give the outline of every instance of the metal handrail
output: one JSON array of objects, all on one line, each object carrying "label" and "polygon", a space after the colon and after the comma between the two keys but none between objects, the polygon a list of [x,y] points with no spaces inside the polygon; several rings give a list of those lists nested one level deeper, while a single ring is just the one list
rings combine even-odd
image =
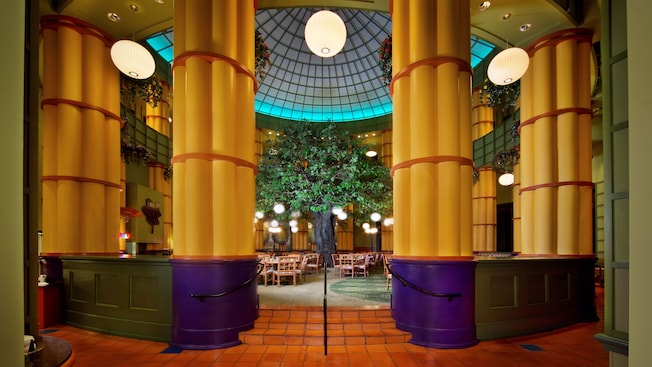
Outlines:
[{"label": "metal handrail", "polygon": [[257,270],[255,274],[250,278],[244,282],[229,290],[220,293],[214,294],[197,294],[191,293],[189,297],[197,298],[201,302],[205,302],[206,298],[217,298],[225,296],[242,288],[252,283],[261,273],[264,268],[264,265],[258,261],[257,266]]},{"label": "metal handrail", "polygon": [[432,292],[416,285],[412,283],[396,273],[388,262],[385,266],[389,273],[392,274],[392,277],[400,281],[403,286],[404,287],[408,286],[413,289],[418,291],[424,294],[436,297],[447,298],[450,303],[455,297],[461,297],[461,293],[442,293]]}]

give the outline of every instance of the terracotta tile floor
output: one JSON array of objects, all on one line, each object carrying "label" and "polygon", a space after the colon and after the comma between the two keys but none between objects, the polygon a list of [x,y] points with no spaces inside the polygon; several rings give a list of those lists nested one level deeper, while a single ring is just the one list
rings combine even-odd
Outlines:
[{"label": "terracotta tile floor", "polygon": [[[325,356],[323,346],[241,345],[225,349],[201,351],[185,350],[181,351],[172,349],[165,343],[131,339],[107,335],[63,325],[46,329],[49,335],[67,340],[72,344],[75,356],[74,367],[132,366],[143,367],[166,366],[214,366],[271,367],[284,366],[291,367],[334,366],[389,366],[506,367],[530,366],[545,367],[609,367],[608,352],[592,336],[603,331],[603,322],[599,322],[580,323],[548,332],[514,338],[482,342],[471,348],[451,350],[431,349],[408,344],[330,346]],[[602,289],[597,288],[598,314],[603,319]]]}]

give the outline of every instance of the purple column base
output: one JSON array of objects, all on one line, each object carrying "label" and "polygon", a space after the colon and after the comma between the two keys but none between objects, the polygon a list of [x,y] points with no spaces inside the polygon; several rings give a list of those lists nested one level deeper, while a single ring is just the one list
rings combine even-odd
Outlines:
[{"label": "purple column base", "polygon": [[[477,344],[475,320],[475,262],[471,260],[421,260],[394,258],[390,260],[392,269],[395,275],[392,280],[392,316],[395,320],[397,328],[412,334],[410,343],[426,347],[443,349],[466,348]],[[399,277],[418,287],[437,294],[459,294],[459,297],[446,298],[425,294],[409,286],[404,286]]]},{"label": "purple column base", "polygon": [[[220,260],[191,260],[171,259],[172,273],[172,291],[173,313],[170,345],[184,349],[213,349],[226,348],[240,344],[239,332],[251,329],[258,316],[257,284],[255,280],[257,259]],[[253,281],[247,285],[221,297],[206,297],[203,302],[197,297],[190,295],[215,295],[238,287],[253,277]]]}]

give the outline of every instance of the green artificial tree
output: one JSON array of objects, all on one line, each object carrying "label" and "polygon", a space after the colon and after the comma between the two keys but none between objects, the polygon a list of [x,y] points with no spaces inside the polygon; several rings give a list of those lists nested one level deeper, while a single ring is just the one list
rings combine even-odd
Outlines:
[{"label": "green artificial tree", "polygon": [[286,207],[285,218],[278,219],[288,219],[291,213],[301,213],[302,217],[312,221],[317,252],[323,255],[327,262],[331,265],[331,254],[336,253],[335,240],[335,224],[337,219],[332,212],[333,207],[354,207],[352,214],[354,219],[367,218],[374,211],[388,216],[391,212],[392,182],[388,169],[376,158],[369,158],[364,154],[370,149],[358,139],[331,122],[320,123],[300,122],[287,124],[283,131],[266,142],[266,148],[260,160],[258,174],[256,178],[256,194],[257,210],[270,214],[274,205],[280,203]]}]

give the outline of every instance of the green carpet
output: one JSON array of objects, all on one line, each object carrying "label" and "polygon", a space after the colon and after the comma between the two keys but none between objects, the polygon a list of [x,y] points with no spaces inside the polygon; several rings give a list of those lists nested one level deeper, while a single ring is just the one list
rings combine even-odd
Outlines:
[{"label": "green carpet", "polygon": [[391,289],[387,291],[386,278],[382,275],[373,275],[365,277],[346,278],[331,285],[329,289],[331,291],[338,294],[356,298],[378,302],[390,303]]}]

